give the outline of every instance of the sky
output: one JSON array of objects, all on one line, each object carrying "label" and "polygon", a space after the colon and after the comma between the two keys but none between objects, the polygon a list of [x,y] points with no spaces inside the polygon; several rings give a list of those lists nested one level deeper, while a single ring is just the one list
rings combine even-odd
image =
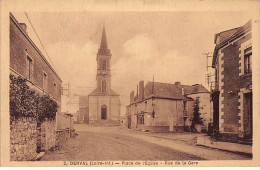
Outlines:
[{"label": "sky", "polygon": [[[125,108],[129,103],[129,95],[132,90],[136,91],[136,87],[140,80],[149,81],[153,81],[153,75],[155,82],[174,83],[178,81],[185,85],[202,84],[207,88],[208,87],[205,80],[205,74],[213,70],[206,71],[207,61],[204,52],[213,52],[214,48],[214,35],[219,32],[241,26],[251,19],[251,13],[239,11],[227,12],[223,11],[215,12],[177,12],[171,11],[169,12],[27,12],[28,18],[35,29],[49,56],[48,60],[61,77],[64,83],[70,83],[72,96],[86,95],[96,88],[96,74],[97,70],[96,57],[101,38],[103,24],[105,25],[107,38],[108,48],[111,50],[112,56],[111,62],[112,66],[112,89],[120,94],[121,106],[121,115],[125,115]],[[22,11],[18,13],[13,13],[18,21],[26,23],[29,35],[43,53],[46,55],[26,16]],[[62,102],[63,108],[70,109],[64,105],[70,106],[73,113],[78,109],[78,101],[76,96],[72,99],[67,99]],[[74,105],[68,105],[68,100],[73,101]]]}]

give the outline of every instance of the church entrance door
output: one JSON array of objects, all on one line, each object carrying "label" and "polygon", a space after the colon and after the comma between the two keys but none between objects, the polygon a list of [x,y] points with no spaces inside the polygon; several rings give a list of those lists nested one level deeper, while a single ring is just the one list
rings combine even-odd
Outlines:
[{"label": "church entrance door", "polygon": [[105,120],[106,118],[107,120],[107,108],[104,104],[101,108],[101,119]]}]

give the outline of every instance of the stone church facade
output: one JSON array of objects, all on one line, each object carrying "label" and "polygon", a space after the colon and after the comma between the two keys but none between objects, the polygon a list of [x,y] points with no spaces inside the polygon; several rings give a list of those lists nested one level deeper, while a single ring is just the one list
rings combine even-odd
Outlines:
[{"label": "stone church facade", "polygon": [[111,54],[109,49],[108,48],[105,29],[103,26],[103,31],[101,40],[101,44],[97,54],[97,59],[96,57],[97,65],[97,73],[96,77],[97,85],[96,89],[91,92],[88,96],[89,118],[89,123],[101,120],[112,120],[119,121],[120,119],[120,108],[121,106],[119,96],[116,92],[112,90],[111,85],[111,58],[112,54]]}]

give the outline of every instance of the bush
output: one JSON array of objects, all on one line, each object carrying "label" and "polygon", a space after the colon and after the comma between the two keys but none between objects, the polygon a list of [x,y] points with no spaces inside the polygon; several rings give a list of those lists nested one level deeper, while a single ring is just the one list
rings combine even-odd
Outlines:
[{"label": "bush", "polygon": [[26,83],[26,79],[25,79],[21,77],[20,76],[16,78],[15,76],[11,75],[10,76],[10,98],[9,96],[10,104],[10,116],[11,120],[14,119],[22,117],[32,117],[36,118],[37,122],[43,122],[45,118],[54,119],[56,115],[57,109],[58,107],[57,102],[52,99],[47,95],[39,96],[39,94],[36,94],[34,90],[33,89],[32,91]]}]

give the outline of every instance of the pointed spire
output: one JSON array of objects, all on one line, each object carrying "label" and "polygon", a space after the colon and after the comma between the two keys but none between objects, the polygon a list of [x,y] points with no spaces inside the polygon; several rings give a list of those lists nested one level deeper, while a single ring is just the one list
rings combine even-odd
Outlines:
[{"label": "pointed spire", "polygon": [[106,36],[105,27],[103,24],[103,30],[102,34],[100,47],[98,51],[98,54],[103,55],[110,55],[110,50],[108,48]]},{"label": "pointed spire", "polygon": [[106,36],[105,27],[103,24],[103,31],[101,41],[100,49],[108,49]]}]

